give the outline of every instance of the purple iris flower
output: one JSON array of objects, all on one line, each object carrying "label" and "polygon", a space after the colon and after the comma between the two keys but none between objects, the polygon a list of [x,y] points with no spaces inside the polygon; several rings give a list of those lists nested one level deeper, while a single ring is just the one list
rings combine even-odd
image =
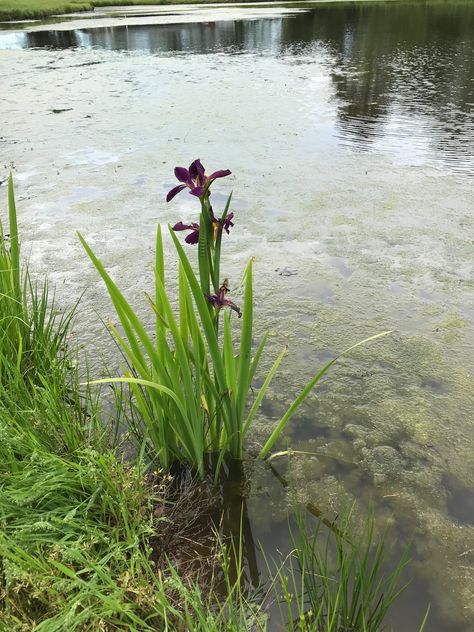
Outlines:
[{"label": "purple iris flower", "polygon": [[[185,238],[185,242],[189,244],[197,244],[199,241],[199,224],[194,222],[190,224],[185,224],[180,221],[171,228],[175,231],[191,230],[190,234]],[[216,239],[220,226],[229,235],[230,228],[234,226],[233,220],[234,213],[228,214],[223,221],[215,216],[211,206],[210,208],[210,212],[214,229],[214,240]]]},{"label": "purple iris flower", "polygon": [[207,191],[210,185],[215,179],[227,176],[231,174],[231,170],[219,170],[214,172],[208,176],[205,174],[205,170],[199,159],[191,163],[189,169],[182,167],[176,167],[174,171],[176,178],[182,183],[169,191],[165,200],[169,202],[182,190],[186,188],[190,188],[190,194],[200,197]]},{"label": "purple iris flower", "polygon": [[218,294],[208,295],[206,297],[209,302],[210,303],[219,310],[224,307],[228,307],[233,310],[237,313],[239,318],[242,316],[240,308],[233,302],[227,299],[226,298],[226,294],[230,291],[228,285],[228,281],[226,278],[219,290]]},{"label": "purple iris flower", "polygon": [[185,238],[185,242],[189,244],[197,244],[199,241],[199,224],[194,223],[187,225],[180,221],[172,227],[174,231],[190,230],[191,231]]}]

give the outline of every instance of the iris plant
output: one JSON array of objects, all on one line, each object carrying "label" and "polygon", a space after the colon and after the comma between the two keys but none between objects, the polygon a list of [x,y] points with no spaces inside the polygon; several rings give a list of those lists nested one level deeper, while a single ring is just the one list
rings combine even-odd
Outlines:
[{"label": "iris plant", "polygon": [[[244,276],[245,285],[241,308],[227,298],[229,287],[227,279],[220,281],[222,234],[233,226],[234,213],[229,213],[231,193],[221,214],[216,215],[210,203],[210,188],[214,180],[230,175],[230,170],[216,171],[207,176],[200,160],[195,160],[188,169],[176,166],[175,174],[180,183],[167,194],[167,202],[186,187],[201,202],[199,220],[188,224],[180,222],[168,227],[179,259],[178,314],[174,309],[165,287],[164,252],[160,225],[157,231],[155,269],[155,298],[148,297],[156,319],[155,336],[151,336],[101,263],[81,236],[82,243],[106,285],[122,327],[110,325],[123,351],[127,364],[123,377],[98,381],[127,383],[134,396],[130,427],[163,468],[168,469],[175,462],[189,464],[204,477],[206,454],[216,451],[220,453],[219,466],[225,457],[242,459],[244,441],[285,352],[278,355],[251,403],[249,397],[267,336],[253,349],[253,304],[252,259],[248,263]],[[336,358],[326,364],[305,386],[279,421],[260,452],[260,457],[266,457],[291,418],[310,392],[335,362]],[[189,244],[197,244],[199,275],[196,274],[186,253],[175,232],[190,231],[184,240]],[[239,316],[239,327],[232,320],[233,311]]]},{"label": "iris plant", "polygon": [[232,174],[228,169],[215,171],[208,176],[200,160],[196,159],[191,164],[189,169],[182,167],[176,167],[174,171],[176,178],[182,183],[168,192],[166,199],[169,203],[181,190],[188,188],[191,194],[199,198],[201,207],[199,223],[195,222],[187,224],[180,221],[172,227],[175,232],[190,231],[184,241],[189,244],[199,244],[199,264],[200,282],[205,295],[219,297],[221,289],[220,274],[221,241],[223,231],[229,234],[230,228],[234,226],[234,213],[228,213],[232,195],[229,195],[226,206],[220,216],[216,216],[210,202],[210,187],[215,180]]}]

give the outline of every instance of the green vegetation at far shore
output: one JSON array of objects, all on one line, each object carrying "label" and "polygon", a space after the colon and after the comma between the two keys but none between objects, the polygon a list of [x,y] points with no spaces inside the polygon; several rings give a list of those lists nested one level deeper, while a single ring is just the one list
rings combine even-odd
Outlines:
[{"label": "green vegetation at far shore", "polygon": [[[107,6],[155,5],[172,4],[187,4],[197,2],[195,0],[151,0],[54,0],[0,0],[0,20],[13,20],[32,19],[45,17],[57,14],[62,14],[71,12],[88,11],[92,10],[96,7]],[[222,3],[234,1],[235,0],[206,0],[206,2],[211,2]],[[245,2],[250,0],[241,0]]]},{"label": "green vegetation at far shore", "polygon": [[[42,18],[54,15],[74,12],[91,11],[96,7],[119,6],[156,5],[183,4],[194,4],[200,0],[0,0],[0,21],[35,19]],[[208,4],[223,4],[235,2],[243,3],[250,2],[264,2],[269,0],[204,0]],[[338,2],[343,0],[332,0]],[[371,2],[378,0],[369,0]]]}]

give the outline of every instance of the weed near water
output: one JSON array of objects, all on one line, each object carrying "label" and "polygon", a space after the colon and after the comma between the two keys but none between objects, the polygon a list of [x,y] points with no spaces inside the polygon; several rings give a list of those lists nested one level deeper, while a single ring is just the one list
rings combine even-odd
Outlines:
[{"label": "weed near water", "polygon": [[379,630],[390,607],[406,586],[400,579],[408,563],[408,551],[407,547],[392,569],[387,570],[390,552],[386,545],[384,534],[376,541],[374,530],[374,518],[370,513],[361,534],[354,538],[350,515],[338,521],[338,528],[326,535],[322,534],[321,523],[317,523],[315,527],[310,528],[303,515],[299,512],[296,516],[296,528],[291,531],[298,571],[302,579],[306,605],[304,613],[299,612],[299,619],[303,613],[305,620],[315,630],[335,631],[343,629],[365,630],[369,632]]},{"label": "weed near water", "polygon": [[6,383],[5,368],[15,362],[19,372],[24,379],[38,382],[41,371],[47,371],[50,365],[56,361],[59,356],[59,352],[64,343],[72,312],[64,316],[58,316],[55,309],[54,298],[49,296],[47,282],[41,289],[34,285],[29,275],[27,266],[21,267],[20,248],[12,175],[10,175],[8,186],[8,208],[9,226],[7,230],[0,220],[0,383]]}]

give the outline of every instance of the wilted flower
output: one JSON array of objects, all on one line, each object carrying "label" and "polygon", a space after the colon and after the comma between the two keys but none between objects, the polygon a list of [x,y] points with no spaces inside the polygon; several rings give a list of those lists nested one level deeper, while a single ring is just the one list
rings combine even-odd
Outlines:
[{"label": "wilted flower", "polygon": [[222,228],[227,232],[225,233],[229,234],[229,229],[235,225],[232,221],[233,217],[234,217],[234,213],[233,212],[225,216],[223,221],[218,219],[212,220],[220,225],[222,225]]},{"label": "wilted flower", "polygon": [[225,298],[227,293],[230,291],[228,285],[228,281],[226,278],[219,290],[218,294],[208,295],[206,297],[211,304],[218,309],[220,309],[224,307],[228,307],[233,310],[237,313],[239,318],[242,316],[240,308],[233,302]]},{"label": "wilted flower", "polygon": [[190,188],[190,194],[200,197],[206,192],[210,185],[215,179],[227,176],[231,174],[231,170],[219,170],[214,172],[208,176],[205,174],[205,170],[199,159],[192,162],[189,169],[182,167],[176,167],[174,171],[176,178],[182,183],[169,191],[166,198],[167,202],[171,201],[179,192],[185,188]]}]

